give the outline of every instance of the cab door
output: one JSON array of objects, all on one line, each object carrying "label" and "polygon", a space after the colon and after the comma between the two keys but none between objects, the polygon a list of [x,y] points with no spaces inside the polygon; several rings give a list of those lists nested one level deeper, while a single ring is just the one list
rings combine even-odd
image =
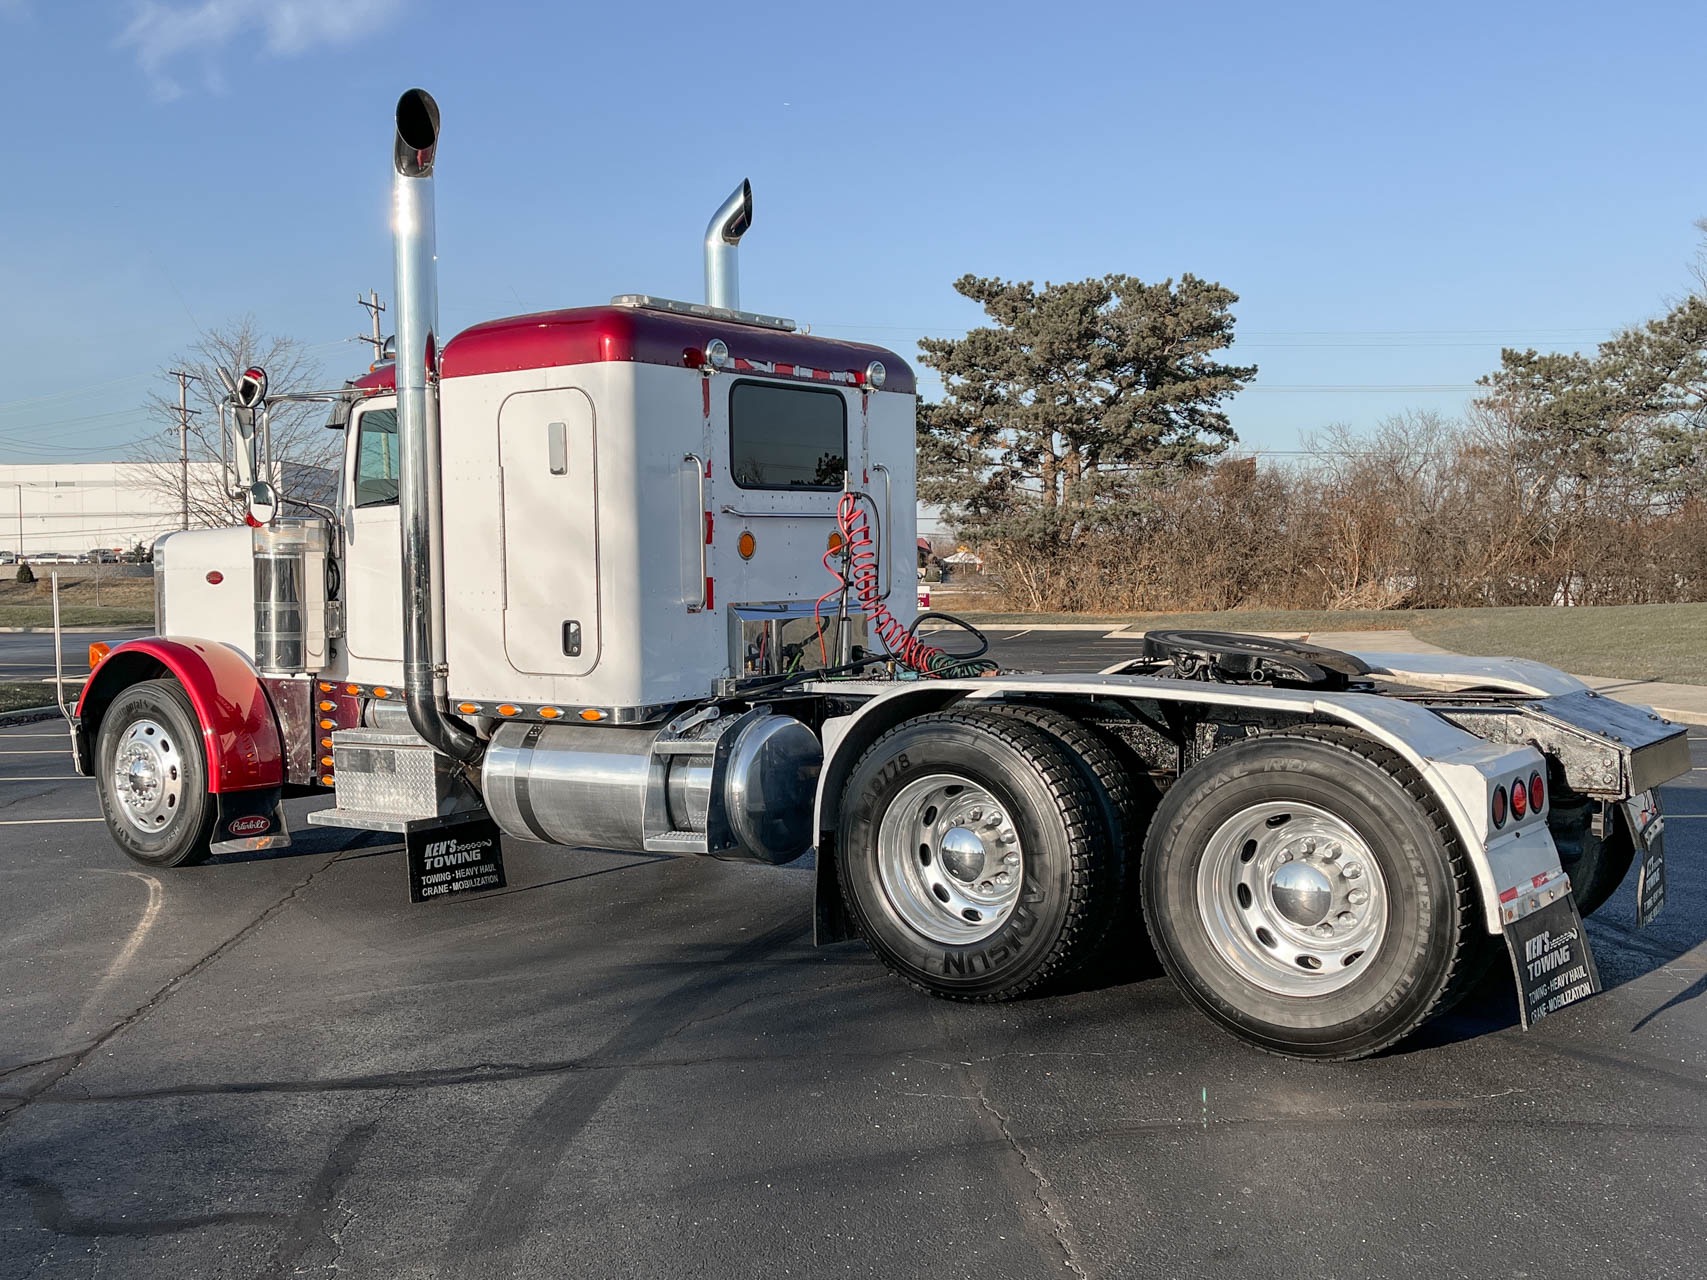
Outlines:
[{"label": "cab door", "polygon": [[[389,397],[359,407],[350,425],[352,445],[347,450],[345,482],[343,582],[342,589],[346,649],[354,661],[402,662],[402,578],[398,493],[400,465],[396,399]],[[374,679],[397,678],[376,672]]]},{"label": "cab door", "polygon": [[597,437],[593,402],[583,390],[566,388],[511,394],[499,411],[498,432],[502,492],[503,628],[505,654],[512,669],[518,673],[574,677],[589,674],[599,662],[602,639],[600,600]]}]

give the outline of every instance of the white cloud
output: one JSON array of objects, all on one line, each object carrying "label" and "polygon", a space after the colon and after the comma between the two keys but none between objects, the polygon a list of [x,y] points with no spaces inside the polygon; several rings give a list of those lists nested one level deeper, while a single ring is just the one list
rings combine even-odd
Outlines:
[{"label": "white cloud", "polygon": [[[269,53],[280,56],[298,55],[319,45],[347,44],[380,29],[401,11],[402,0],[197,0],[191,3],[169,3],[158,0],[144,0],[134,5],[134,18],[119,39],[120,47],[133,47],[139,64],[163,98],[177,97],[184,91],[171,70],[183,57],[200,57],[205,68],[204,80],[217,77],[217,67],[210,59],[224,47],[239,39],[259,44]],[[25,3],[21,0],[0,0],[0,7]]]}]

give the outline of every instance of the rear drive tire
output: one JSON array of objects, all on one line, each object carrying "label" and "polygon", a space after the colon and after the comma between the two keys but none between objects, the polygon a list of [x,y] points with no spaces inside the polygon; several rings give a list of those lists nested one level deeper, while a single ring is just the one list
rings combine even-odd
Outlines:
[{"label": "rear drive tire", "polygon": [[1074,971],[1090,952],[1115,894],[1109,835],[1099,801],[1063,744],[1045,731],[1010,715],[953,710],[911,720],[880,737],[856,763],[843,794],[836,862],[845,904],[858,930],[885,965],[909,984],[936,996],[960,1000],[1001,1001],[1031,993]]},{"label": "rear drive tire", "polygon": [[1621,802],[1612,804],[1606,815],[1607,832],[1604,837],[1595,836],[1590,828],[1592,801],[1555,791],[1548,823],[1559,850],[1561,865],[1568,875],[1579,914],[1585,918],[1604,905],[1623,883],[1634,861],[1636,844]]},{"label": "rear drive tire", "polygon": [[95,760],[95,779],[106,824],[115,842],[129,857],[151,868],[168,868],[189,865],[207,859],[217,805],[208,788],[208,774],[198,719],[183,689],[173,680],[144,681],[124,689],[112,702],[100,724]]},{"label": "rear drive tire", "polygon": [[1470,867],[1445,814],[1428,788],[1402,758],[1356,733],[1326,729],[1265,735],[1222,749],[1185,773],[1163,799],[1146,845],[1141,875],[1146,923],[1164,965],[1191,1002],[1228,1031],[1269,1052],[1314,1059],[1354,1059],[1390,1046],[1451,1005],[1481,973],[1488,949],[1473,902]]}]

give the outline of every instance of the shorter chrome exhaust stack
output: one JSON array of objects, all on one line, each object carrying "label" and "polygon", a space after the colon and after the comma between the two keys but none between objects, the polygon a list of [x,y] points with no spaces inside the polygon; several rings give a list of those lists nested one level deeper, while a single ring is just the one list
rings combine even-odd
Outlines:
[{"label": "shorter chrome exhaust stack", "polygon": [[737,245],[752,223],[752,194],[750,182],[745,180],[719,207],[708,225],[704,242],[706,299],[708,305],[732,311],[740,311],[737,257]]}]

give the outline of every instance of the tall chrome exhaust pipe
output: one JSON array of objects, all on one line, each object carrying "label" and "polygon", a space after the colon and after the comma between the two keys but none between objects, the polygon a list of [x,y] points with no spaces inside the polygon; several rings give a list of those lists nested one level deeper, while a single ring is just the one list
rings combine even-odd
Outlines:
[{"label": "tall chrome exhaust pipe", "polygon": [[737,258],[737,245],[752,223],[752,195],[750,182],[744,179],[740,186],[726,199],[713,216],[707,228],[705,239],[706,304],[734,311],[740,310]]},{"label": "tall chrome exhaust pipe", "polygon": [[422,89],[410,89],[397,101],[393,189],[396,349],[395,373],[401,464],[399,494],[403,588],[403,653],[406,708],[417,732],[438,751],[465,762],[478,761],[484,744],[467,726],[445,714],[446,682],[443,673],[442,514],[440,478],[436,256],[432,176],[440,130],[440,112],[434,99]]}]

